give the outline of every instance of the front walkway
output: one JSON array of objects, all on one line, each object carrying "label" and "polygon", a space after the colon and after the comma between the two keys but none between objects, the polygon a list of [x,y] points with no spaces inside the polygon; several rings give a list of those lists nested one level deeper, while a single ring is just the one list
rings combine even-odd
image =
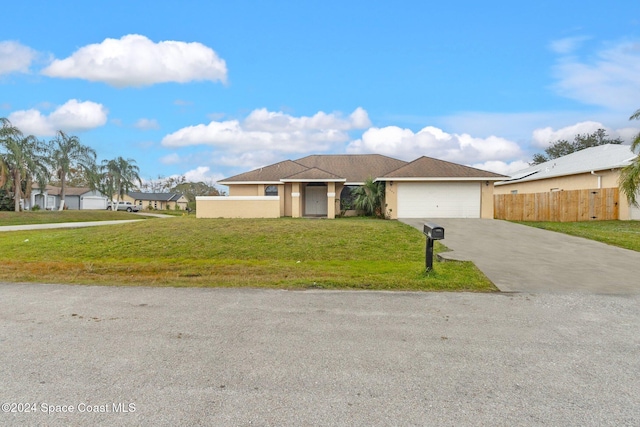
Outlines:
[{"label": "front walkway", "polygon": [[[441,254],[444,259],[472,261],[500,290],[508,292],[567,292],[578,291],[594,293],[625,294],[640,294],[640,276],[637,271],[640,264],[640,253],[608,245],[595,241],[499,220],[465,219],[436,219],[432,220],[445,228],[445,239],[440,241],[453,252]],[[403,219],[402,221],[421,230],[425,219]]]},{"label": "front walkway", "polygon": [[56,223],[38,224],[17,225],[7,226],[0,226],[0,232],[13,231],[36,230],[49,229],[72,228],[89,227],[96,226],[111,225],[134,222],[143,221],[142,219],[137,219],[133,220],[119,220],[101,221],[79,222]]}]

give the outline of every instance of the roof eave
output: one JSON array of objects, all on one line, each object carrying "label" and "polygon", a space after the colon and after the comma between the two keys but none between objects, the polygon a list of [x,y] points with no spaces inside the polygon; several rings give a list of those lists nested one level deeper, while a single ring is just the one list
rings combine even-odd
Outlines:
[{"label": "roof eave", "polygon": [[342,178],[336,178],[314,179],[293,179],[283,178],[285,179],[281,179],[281,182],[287,183],[288,182],[297,182],[301,183],[310,182],[346,182],[346,179]]},{"label": "roof eave", "polygon": [[504,180],[504,177],[382,177],[375,180],[378,181],[499,181]]},{"label": "roof eave", "polygon": [[218,181],[217,184],[222,185],[251,185],[260,184],[275,185],[282,184],[282,182],[280,181]]}]

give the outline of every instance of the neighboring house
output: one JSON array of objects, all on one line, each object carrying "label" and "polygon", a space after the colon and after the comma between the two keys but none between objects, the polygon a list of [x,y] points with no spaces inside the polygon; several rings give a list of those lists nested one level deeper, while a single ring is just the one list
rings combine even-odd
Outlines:
[{"label": "neighboring house", "polygon": [[[65,205],[66,209],[77,210],[95,210],[106,209],[107,203],[107,197],[98,191],[85,187],[65,187]],[[37,204],[41,209],[54,210],[58,210],[61,202],[61,188],[51,185],[47,185],[41,193],[37,185],[32,190],[30,198],[25,204],[24,209],[31,209]]]},{"label": "neighboring house", "polygon": [[179,193],[155,193],[133,192],[129,192],[122,200],[129,201],[139,206],[141,209],[170,210],[176,210],[176,205],[179,210],[187,210],[188,201],[186,197]]},{"label": "neighboring house", "polygon": [[[636,156],[628,145],[607,144],[581,150],[553,160],[521,170],[515,173],[508,179],[495,184],[494,194],[525,194],[577,190],[591,190],[611,188],[619,188],[620,169],[629,164]],[[619,197],[619,220],[640,219],[640,211],[637,207],[629,206],[626,197],[621,193]]]},{"label": "neighboring house", "polygon": [[232,218],[283,217],[320,217],[331,218],[350,209],[350,194],[352,189],[363,184],[369,178],[385,183],[386,197],[386,214],[391,218],[436,218],[449,217],[472,218],[493,218],[493,182],[503,180],[505,176],[461,165],[427,157],[408,162],[377,154],[362,155],[313,155],[293,161],[287,160],[222,180],[217,183],[229,186],[229,196],[204,196],[196,198],[197,207],[196,212],[199,218],[228,217]]}]

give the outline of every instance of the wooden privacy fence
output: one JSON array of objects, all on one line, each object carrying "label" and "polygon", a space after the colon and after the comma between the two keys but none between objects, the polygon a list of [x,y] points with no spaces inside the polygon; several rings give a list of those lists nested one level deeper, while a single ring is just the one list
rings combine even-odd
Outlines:
[{"label": "wooden privacy fence", "polygon": [[494,195],[494,218],[515,221],[542,221],[565,222],[600,220],[619,220],[619,188],[604,188],[602,189],[561,191],[541,193],[523,194],[506,194]]}]

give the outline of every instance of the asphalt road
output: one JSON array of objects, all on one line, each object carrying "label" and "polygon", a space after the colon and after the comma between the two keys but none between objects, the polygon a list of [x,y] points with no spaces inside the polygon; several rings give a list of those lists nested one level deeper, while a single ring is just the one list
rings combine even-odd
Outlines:
[{"label": "asphalt road", "polygon": [[411,426],[640,426],[640,296],[579,293],[499,294],[301,291],[102,287],[0,283],[0,426],[82,426],[86,425],[223,426]]}]

